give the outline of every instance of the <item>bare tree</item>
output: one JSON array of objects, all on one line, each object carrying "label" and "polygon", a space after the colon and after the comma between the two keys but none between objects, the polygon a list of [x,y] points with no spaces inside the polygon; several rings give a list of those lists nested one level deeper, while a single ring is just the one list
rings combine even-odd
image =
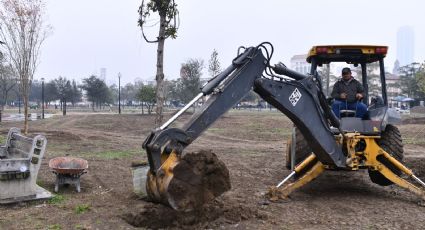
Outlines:
[{"label": "bare tree", "polygon": [[[146,5],[144,0],[139,8],[139,13],[140,17],[138,22],[145,40],[149,43],[158,43],[157,54],[157,63],[156,84],[157,82],[156,91],[156,102],[157,102],[155,123],[156,127],[160,126],[162,124],[163,116],[163,107],[165,99],[164,92],[164,79],[163,66],[164,44],[166,39],[170,37],[174,39],[177,37],[177,33],[179,21],[178,14],[177,5],[174,0],[149,0]],[[151,20],[151,13],[159,13],[159,29],[158,36],[153,40],[148,39],[145,33],[145,27],[152,27],[158,24],[158,20]]]},{"label": "bare tree", "polygon": [[214,77],[220,73],[221,71],[220,63],[218,57],[218,52],[214,49],[211,55],[209,62],[208,71],[211,77]]},{"label": "bare tree", "polygon": [[30,84],[36,69],[40,52],[40,48],[51,28],[45,25],[43,16],[45,7],[43,0],[1,0],[0,17],[0,39],[4,44],[6,55],[14,73],[20,81],[20,88],[24,103],[24,111],[25,115],[24,130],[26,135],[28,132],[28,111]]},{"label": "bare tree", "polygon": [[3,57],[0,57],[0,106],[3,106],[7,104],[9,93],[15,86],[16,84],[16,80],[13,75],[11,69],[9,65],[5,63]]}]

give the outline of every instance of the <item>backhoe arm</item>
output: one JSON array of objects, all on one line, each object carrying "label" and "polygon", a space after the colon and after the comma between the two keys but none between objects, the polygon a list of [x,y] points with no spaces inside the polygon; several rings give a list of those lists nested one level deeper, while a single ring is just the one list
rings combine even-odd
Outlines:
[{"label": "backhoe arm", "polygon": [[[202,92],[161,127],[153,131],[143,144],[143,148],[146,150],[150,167],[148,188],[153,199],[166,203],[177,209],[181,208],[174,196],[167,193],[167,187],[173,177],[173,167],[178,164],[179,158],[185,148],[204,132],[209,126],[246,96],[252,90],[291,119],[308,141],[318,160],[327,165],[332,165],[338,167],[345,167],[345,157],[338,143],[336,143],[333,134],[330,130],[329,123],[336,127],[340,125],[326,103],[322,92],[314,76],[309,76],[287,69],[282,63],[272,68],[276,73],[288,76],[290,79],[272,74],[269,64],[271,56],[267,55],[267,59],[263,54],[262,49],[265,45],[261,44],[259,46],[247,48],[244,52],[234,59],[231,65],[220,74],[211,80],[202,88]],[[209,96],[202,106],[182,128],[169,128],[167,127],[202,96]],[[269,73],[269,77],[263,77],[264,72]],[[168,157],[174,162],[167,161]]]},{"label": "backhoe arm", "polygon": [[166,127],[179,116],[174,117],[159,129],[153,131],[143,144],[143,148],[146,149],[152,174],[156,174],[162,163],[161,154],[169,154],[173,150],[179,154],[204,131],[220,117],[242,99],[252,88],[261,97],[286,115],[291,119],[304,135],[321,162],[334,166],[343,167],[345,163],[345,158],[335,140],[332,133],[329,129],[328,119],[337,124],[337,119],[332,119],[332,114],[320,99],[321,91],[314,80],[313,76],[308,76],[288,69],[281,64],[274,67],[276,72],[296,80],[277,80],[261,77],[268,63],[259,47],[250,47],[237,57],[227,69],[207,83],[202,89],[202,93],[184,108],[179,115],[204,94],[210,96],[203,105],[181,129],[174,128],[170,129]]}]

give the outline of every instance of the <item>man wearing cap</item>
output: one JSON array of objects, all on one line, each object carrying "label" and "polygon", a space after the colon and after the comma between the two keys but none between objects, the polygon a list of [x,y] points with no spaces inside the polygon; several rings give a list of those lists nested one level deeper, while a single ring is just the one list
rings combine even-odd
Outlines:
[{"label": "man wearing cap", "polygon": [[342,69],[342,75],[341,79],[336,82],[334,86],[332,91],[331,96],[335,99],[332,105],[332,109],[335,115],[340,118],[340,109],[347,110],[356,110],[356,117],[363,118],[367,115],[367,106],[360,101],[363,97],[364,89],[360,82],[353,78],[351,72],[350,68],[346,67]]}]

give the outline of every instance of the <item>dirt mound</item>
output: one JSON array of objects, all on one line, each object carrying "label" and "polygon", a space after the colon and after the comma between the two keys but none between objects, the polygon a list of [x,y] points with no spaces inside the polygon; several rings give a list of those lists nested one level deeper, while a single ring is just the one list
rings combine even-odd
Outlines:
[{"label": "dirt mound", "polygon": [[158,204],[154,204],[150,203],[142,206],[139,211],[122,215],[123,219],[132,226],[156,229],[163,228],[194,229],[213,228],[218,228],[220,225],[237,223],[243,220],[253,219],[251,218],[267,219],[268,217],[254,208],[243,205],[235,201],[229,201],[225,202],[216,200],[204,206],[200,209],[195,211],[185,212],[177,211],[171,208]]},{"label": "dirt mound", "polygon": [[251,214],[243,214],[250,211],[244,211],[240,208],[231,208],[235,213],[228,210],[216,200],[212,202],[215,198],[227,191],[231,188],[229,172],[225,165],[213,152],[202,150],[201,151],[184,154],[178,165],[174,167],[173,172],[174,176],[170,182],[167,189],[168,203],[172,208],[157,204],[152,204],[144,205],[139,212],[126,214],[123,218],[129,223],[135,226],[140,227],[158,228],[190,226],[211,221],[216,219],[223,215],[232,220],[240,221],[240,215],[248,216]]},{"label": "dirt mound", "polygon": [[401,122],[404,124],[425,124],[425,117],[415,117],[417,118],[412,118],[406,119]]},{"label": "dirt mound", "polygon": [[[48,140],[67,141],[80,141],[81,139],[81,137],[77,135],[70,132],[60,131],[46,131],[42,132],[38,132],[40,133],[44,135]],[[32,131],[35,133],[37,133],[36,131]]]},{"label": "dirt mound", "polygon": [[425,107],[423,106],[416,106],[414,107],[413,107],[409,110],[413,113],[421,113],[425,114]]},{"label": "dirt mound", "polygon": [[168,187],[168,193],[176,207],[184,207],[185,210],[195,209],[199,209],[201,206],[219,196],[231,188],[229,172],[225,165],[213,152],[202,150],[198,152],[187,153],[183,156],[179,164],[173,169],[174,176]]}]

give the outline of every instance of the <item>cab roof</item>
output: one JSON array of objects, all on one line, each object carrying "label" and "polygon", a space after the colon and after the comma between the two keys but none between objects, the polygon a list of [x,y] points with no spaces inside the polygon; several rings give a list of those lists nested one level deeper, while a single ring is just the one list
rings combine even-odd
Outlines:
[{"label": "cab roof", "polygon": [[307,57],[307,62],[311,63],[313,58],[318,65],[327,64],[331,62],[345,62],[349,64],[370,63],[375,62],[385,57],[388,50],[388,46],[370,45],[321,45],[317,46],[313,46],[310,50]]}]

